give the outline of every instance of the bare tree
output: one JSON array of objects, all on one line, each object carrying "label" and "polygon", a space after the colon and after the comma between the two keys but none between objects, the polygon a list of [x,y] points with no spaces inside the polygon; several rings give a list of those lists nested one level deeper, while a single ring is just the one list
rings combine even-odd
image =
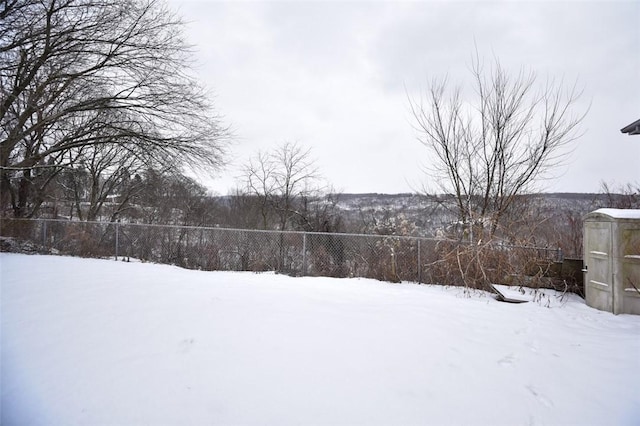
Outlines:
[{"label": "bare tree", "polygon": [[243,173],[247,192],[257,198],[259,202],[263,228],[268,228],[271,217],[275,217],[278,229],[284,230],[296,220],[303,219],[303,211],[308,211],[301,202],[320,195],[324,185],[314,161],[311,157],[310,149],[304,149],[296,143],[286,143],[270,152],[261,152],[251,159],[245,168]]},{"label": "bare tree", "polygon": [[[84,180],[74,179],[70,182],[77,215],[80,220],[84,219],[91,221],[98,219],[102,212],[105,204],[111,199],[115,205],[109,213],[110,221],[114,221],[128,206],[129,202],[142,185],[132,177],[143,172],[146,165],[144,161],[140,161],[140,156],[122,150],[119,145],[105,144],[81,147],[78,160],[73,163],[77,166],[76,173],[83,172]],[[80,201],[86,201],[86,213],[80,206]]]},{"label": "bare tree", "polygon": [[272,155],[268,153],[260,151],[255,157],[250,159],[248,164],[244,168],[244,175],[246,192],[257,200],[258,208],[260,213],[262,229],[267,229],[272,211],[273,199],[277,191],[274,174],[278,165]]},{"label": "bare tree", "polygon": [[428,148],[433,157],[432,176],[444,193],[453,195],[457,215],[470,239],[492,238],[509,210],[520,195],[532,191],[535,183],[561,164],[568,152],[568,146],[577,136],[578,127],[584,116],[573,113],[580,94],[574,86],[566,88],[562,82],[549,81],[540,87],[536,85],[537,79],[535,73],[522,71],[511,77],[496,60],[489,70],[485,69],[476,55],[471,70],[476,97],[474,103],[464,97],[461,85],[451,89],[446,79],[434,81],[423,97],[409,100],[419,141]]},{"label": "bare tree", "polygon": [[68,152],[87,146],[102,145],[117,145],[125,152],[144,152],[146,157],[158,163],[208,168],[220,166],[226,132],[214,114],[204,91],[189,71],[190,52],[181,35],[183,24],[159,0],[10,0],[0,3],[0,165],[2,192],[8,194],[14,216],[34,214],[23,209],[32,193],[34,175],[46,175],[52,172],[40,170],[70,167]]},{"label": "bare tree", "polygon": [[139,204],[140,208],[145,210],[142,217],[145,223],[152,223],[197,226],[211,226],[216,224],[217,203],[214,198],[207,195],[207,189],[193,179],[171,169],[164,170],[150,169],[141,174],[141,188],[137,190],[133,198],[136,204]]},{"label": "bare tree", "polygon": [[296,230],[311,232],[318,232],[335,233],[344,231],[343,217],[338,206],[339,199],[341,194],[329,189],[327,189],[325,194],[308,194],[302,197],[296,218],[294,220]]},{"label": "bare tree", "polygon": [[602,207],[626,209],[635,209],[640,208],[640,184],[636,183],[629,183],[622,185],[615,189],[609,184],[603,181],[601,183],[601,192],[605,199],[599,203]]}]

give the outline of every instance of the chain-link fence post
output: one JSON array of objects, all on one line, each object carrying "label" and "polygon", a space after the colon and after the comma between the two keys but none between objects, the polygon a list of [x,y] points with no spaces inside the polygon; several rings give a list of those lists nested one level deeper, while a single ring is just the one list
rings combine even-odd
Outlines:
[{"label": "chain-link fence post", "polygon": [[44,220],[42,222],[42,230],[43,246],[46,250],[47,246],[47,222],[48,221]]},{"label": "chain-link fence post", "polygon": [[302,271],[301,275],[304,276],[306,275],[306,252],[307,252],[306,248],[307,238],[307,234],[303,233],[302,255]]},{"label": "chain-link fence post", "polygon": [[115,223],[115,258],[116,262],[118,260],[119,252],[118,253],[119,247],[119,228],[117,223]]},{"label": "chain-link fence post", "polygon": [[422,270],[421,265],[421,242],[419,238],[417,241],[417,269],[418,267],[417,273],[417,277],[418,283],[421,283],[421,274]]}]

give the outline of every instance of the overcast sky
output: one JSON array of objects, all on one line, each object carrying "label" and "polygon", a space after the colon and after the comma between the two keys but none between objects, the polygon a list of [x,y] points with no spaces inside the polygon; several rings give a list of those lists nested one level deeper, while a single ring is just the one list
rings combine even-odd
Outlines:
[{"label": "overcast sky", "polygon": [[207,185],[217,193],[226,194],[235,183],[239,167],[259,150],[269,150],[289,140],[311,148],[319,168],[336,189],[345,192],[409,193],[432,183],[422,169],[429,164],[428,150],[417,142],[408,108],[407,95],[416,97],[432,78],[448,75],[450,81],[468,85],[471,60],[475,47],[488,60],[495,56],[507,69],[518,71],[523,65],[536,71],[541,83],[548,77],[563,78],[572,84],[575,80],[585,90],[577,109],[589,110],[582,127],[584,135],[575,142],[574,150],[565,167],[557,171],[558,178],[544,182],[544,191],[597,192],[603,180],[614,185],[640,181],[640,136],[624,136],[619,129],[640,118],[640,2],[229,2],[170,0],[169,4],[188,22],[186,36],[195,49],[198,78],[215,94],[215,107],[236,135],[231,149],[232,163]]}]

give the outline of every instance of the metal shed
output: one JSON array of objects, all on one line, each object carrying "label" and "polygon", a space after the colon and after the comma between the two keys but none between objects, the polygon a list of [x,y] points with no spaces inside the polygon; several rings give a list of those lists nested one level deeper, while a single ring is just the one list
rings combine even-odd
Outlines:
[{"label": "metal shed", "polygon": [[616,314],[640,314],[640,210],[602,208],[587,214],[584,218],[584,276],[586,303],[591,307]]}]

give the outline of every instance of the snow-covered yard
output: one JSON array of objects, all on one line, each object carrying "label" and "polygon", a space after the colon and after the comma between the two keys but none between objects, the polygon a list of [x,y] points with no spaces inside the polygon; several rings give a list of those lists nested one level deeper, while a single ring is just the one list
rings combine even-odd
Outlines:
[{"label": "snow-covered yard", "polygon": [[553,292],[542,303],[502,304],[482,292],[467,296],[458,288],[385,283],[361,279],[294,278],[272,274],[200,272],[170,266],[48,256],[33,256],[1,253],[0,257],[1,279],[1,425],[144,424],[394,424],[540,425],[575,424],[640,424],[640,316],[606,314],[589,308],[576,295],[559,300]]}]

